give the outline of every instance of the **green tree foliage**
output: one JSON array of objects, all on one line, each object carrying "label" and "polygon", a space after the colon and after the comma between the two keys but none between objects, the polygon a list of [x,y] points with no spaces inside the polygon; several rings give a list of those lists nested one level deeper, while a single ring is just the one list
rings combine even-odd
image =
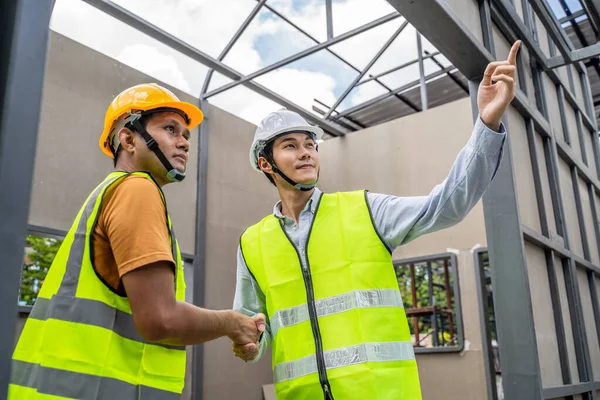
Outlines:
[{"label": "green tree foliage", "polygon": [[[443,260],[431,260],[431,266],[433,285],[433,299],[430,299],[429,292],[429,280],[427,262],[415,263],[415,278],[416,304],[413,304],[411,286],[410,264],[401,264],[396,266],[396,274],[402,299],[404,303],[405,309],[428,307],[435,304],[443,309],[449,309],[454,310],[453,276],[449,265],[449,274],[450,294],[451,304],[448,305],[445,288],[444,267]],[[432,320],[432,316],[420,316],[418,320],[419,331],[421,340],[426,334],[433,334]],[[448,323],[448,319],[445,315],[442,319],[444,328],[439,331],[439,340],[440,344],[451,340],[449,333]],[[413,322],[413,318],[409,317],[408,321],[411,333],[415,333]],[[456,336],[456,323],[454,323],[454,332]],[[438,317],[438,329],[441,321]]]},{"label": "green tree foliage", "polygon": [[26,248],[22,272],[19,300],[19,304],[24,305],[34,305],[38,293],[55,256],[59,249],[63,241],[57,239],[32,235],[26,236]]}]

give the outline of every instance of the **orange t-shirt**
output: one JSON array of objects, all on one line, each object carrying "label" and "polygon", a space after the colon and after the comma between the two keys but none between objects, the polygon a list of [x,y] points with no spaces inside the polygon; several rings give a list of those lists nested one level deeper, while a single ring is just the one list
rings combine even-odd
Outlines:
[{"label": "orange t-shirt", "polygon": [[125,274],[142,266],[161,261],[168,261],[175,267],[171,249],[169,232],[167,222],[166,210],[158,187],[155,183],[144,177],[131,175],[125,178],[120,184],[112,185],[106,190],[92,238],[93,264],[98,275],[106,284],[120,295],[125,297],[125,291],[121,279]]}]

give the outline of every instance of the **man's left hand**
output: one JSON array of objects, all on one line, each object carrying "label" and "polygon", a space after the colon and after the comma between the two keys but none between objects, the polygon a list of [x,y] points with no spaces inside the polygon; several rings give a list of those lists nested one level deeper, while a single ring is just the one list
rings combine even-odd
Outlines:
[{"label": "man's left hand", "polygon": [[506,61],[500,61],[489,63],[486,69],[478,91],[478,106],[480,118],[486,126],[495,131],[499,131],[501,119],[506,110],[515,96],[515,84],[516,62],[517,53],[521,43],[520,39],[513,44]]}]

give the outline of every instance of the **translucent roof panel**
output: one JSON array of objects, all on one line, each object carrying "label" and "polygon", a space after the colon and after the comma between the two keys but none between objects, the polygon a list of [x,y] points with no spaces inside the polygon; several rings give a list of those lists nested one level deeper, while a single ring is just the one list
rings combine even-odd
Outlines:
[{"label": "translucent roof panel", "polygon": [[563,18],[567,15],[566,14],[564,10],[559,1],[560,0],[547,0],[548,4],[549,4],[551,9],[554,13],[558,20],[559,19]]},{"label": "translucent roof panel", "polygon": [[113,0],[111,1],[139,16],[152,24],[213,57],[217,58],[226,45],[256,5],[256,2],[249,0],[168,0]]},{"label": "translucent roof panel", "polygon": [[401,25],[403,18],[400,17],[364,32],[360,34],[330,47],[330,49],[359,69],[364,69],[371,60],[391,36]]},{"label": "translucent roof panel", "polygon": [[81,1],[63,0],[56,0],[50,24],[50,28],[54,31],[140,71],[154,78],[197,97],[201,90],[208,68],[202,64],[180,53],[124,23]]},{"label": "translucent roof panel", "polygon": [[211,91],[218,88],[219,87],[229,83],[233,80],[215,71],[212,75],[211,80],[209,84],[207,92]]},{"label": "translucent roof panel", "polygon": [[380,80],[393,89],[401,87],[411,82],[420,80],[419,65],[416,63],[381,77]]},{"label": "translucent roof panel", "polygon": [[231,67],[242,73],[249,74],[266,66],[270,65],[315,45],[314,42],[271,11],[263,7],[230,51],[223,61]]},{"label": "translucent roof panel", "polygon": [[297,26],[304,31],[320,42],[327,41],[327,26],[325,0],[268,0],[266,4],[271,7]]},{"label": "translucent roof panel", "polygon": [[322,50],[314,54],[271,72],[256,79],[255,81],[276,92],[302,107],[313,112],[317,115],[320,115],[311,109],[313,105],[317,105],[315,99],[331,106],[336,100],[352,82],[357,75],[355,71],[325,50]]},{"label": "translucent roof panel", "polygon": [[397,11],[385,0],[333,0],[332,5],[332,18],[334,37],[366,24],[379,18]]},{"label": "translucent roof panel", "polygon": [[268,99],[246,87],[240,85],[222,93],[210,98],[210,103],[224,110],[248,121],[256,125],[258,125],[263,118],[271,112],[281,109],[281,105]]},{"label": "translucent roof panel", "polygon": [[390,92],[381,85],[374,81],[372,81],[356,87],[350,92],[348,96],[340,105],[337,110],[341,112],[347,109],[363,103],[385,93],[389,93]]},{"label": "translucent roof panel", "polygon": [[416,39],[416,29],[411,25],[407,25],[404,29],[368,72],[374,75],[388,70],[399,65],[412,61],[418,58],[417,44]]},{"label": "translucent roof panel", "polygon": [[424,72],[425,76],[427,76],[438,71],[442,69],[435,63],[430,59],[425,59],[423,62],[424,68]]}]

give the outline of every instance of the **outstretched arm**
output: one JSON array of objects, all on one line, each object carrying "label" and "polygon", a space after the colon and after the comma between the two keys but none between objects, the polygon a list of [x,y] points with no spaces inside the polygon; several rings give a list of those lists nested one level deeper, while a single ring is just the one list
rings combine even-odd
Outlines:
[{"label": "outstretched arm", "polygon": [[471,138],[458,155],[447,178],[433,189],[428,196],[410,197],[401,197],[368,193],[368,199],[376,228],[390,250],[407,243],[422,235],[452,226],[463,220],[482,196],[494,177],[500,162],[506,133],[500,120],[515,95],[515,70],[516,56],[520,45],[519,41],[514,44],[506,61],[494,62],[487,65],[478,93],[479,116],[475,124]]}]

